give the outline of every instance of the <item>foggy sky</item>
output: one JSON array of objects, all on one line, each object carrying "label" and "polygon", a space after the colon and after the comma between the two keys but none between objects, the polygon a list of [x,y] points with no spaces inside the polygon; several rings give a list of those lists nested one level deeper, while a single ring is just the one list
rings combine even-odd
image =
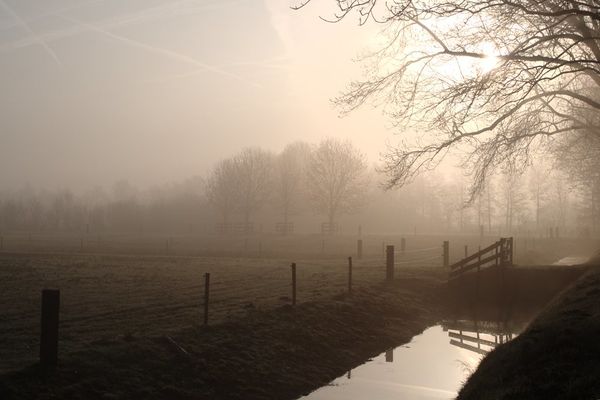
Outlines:
[{"label": "foggy sky", "polygon": [[48,189],[67,187],[83,189],[97,185],[109,185],[122,178],[144,187],[201,174],[217,160],[248,146],[259,146],[275,151],[294,140],[317,141],[326,135],[351,139],[374,162],[392,135],[377,110],[364,110],[341,120],[329,101],[353,78],[358,78],[361,67],[350,60],[373,43],[374,28],[359,28],[352,19],[339,24],[328,24],[317,18],[329,12],[312,4],[302,11],[291,11],[288,0],[170,0],[0,0],[0,121],[0,190],[17,189],[25,184]]}]

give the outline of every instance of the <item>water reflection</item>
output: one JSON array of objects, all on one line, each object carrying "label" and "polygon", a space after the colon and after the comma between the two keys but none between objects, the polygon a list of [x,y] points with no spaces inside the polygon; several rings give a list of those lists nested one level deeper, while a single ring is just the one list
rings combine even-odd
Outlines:
[{"label": "water reflection", "polygon": [[345,400],[360,399],[395,400],[402,399],[406,400],[454,399],[462,383],[479,362],[482,357],[467,350],[449,345],[447,333],[440,324],[426,329],[422,334],[415,337],[409,344],[389,350],[372,359],[325,386],[302,398],[304,400]]},{"label": "water reflection", "polygon": [[390,349],[323,387],[302,398],[306,400],[359,400],[373,399],[384,400],[390,399],[399,400],[454,399],[462,385],[471,373],[475,371],[482,358],[495,347],[512,339],[521,332],[532,317],[532,312],[511,307],[505,303],[502,307],[492,307],[470,302],[468,307],[457,307],[438,325],[428,328],[420,335],[416,336],[406,345]]},{"label": "water reflection", "polygon": [[483,355],[487,354],[497,346],[510,340],[518,333],[514,328],[510,329],[504,324],[488,321],[444,321],[442,325],[445,331],[447,331],[450,338],[450,345],[451,345]]}]

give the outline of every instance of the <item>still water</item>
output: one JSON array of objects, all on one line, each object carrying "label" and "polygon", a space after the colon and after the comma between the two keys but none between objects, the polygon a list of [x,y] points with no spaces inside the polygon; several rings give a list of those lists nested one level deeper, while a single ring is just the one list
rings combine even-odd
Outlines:
[{"label": "still water", "polygon": [[335,400],[339,399],[350,400],[409,400],[454,399],[463,383],[476,368],[484,355],[500,343],[510,340],[513,336],[512,329],[507,329],[505,324],[499,324],[491,322],[477,322],[462,320],[453,320],[431,327],[412,339],[410,343],[385,352],[336,379],[327,386],[321,388],[300,399],[307,400]]},{"label": "still water", "polygon": [[560,265],[569,266],[577,265],[585,263],[589,261],[589,257],[585,256],[570,256],[562,258],[552,264],[556,265]]}]

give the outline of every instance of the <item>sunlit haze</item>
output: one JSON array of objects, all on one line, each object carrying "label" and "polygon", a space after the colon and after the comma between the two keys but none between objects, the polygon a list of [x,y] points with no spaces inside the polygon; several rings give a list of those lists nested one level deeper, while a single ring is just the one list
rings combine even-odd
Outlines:
[{"label": "sunlit haze", "polygon": [[197,1],[78,1],[70,0],[38,1],[30,0],[14,1],[4,0],[0,5],[0,85],[2,89],[0,145],[0,189],[16,189],[28,184],[49,189],[67,187],[82,189],[97,185],[109,185],[121,178],[145,186],[201,175],[217,160],[248,146],[257,146],[279,152],[287,143],[301,139],[312,143],[325,136],[351,139],[375,163],[387,140],[393,138],[378,110],[364,110],[341,119],[329,100],[345,88],[349,80],[360,76],[360,68],[351,61],[370,44],[374,27],[358,27],[354,20],[333,25],[318,19],[319,15],[328,15],[332,10],[311,5],[301,12],[292,12],[287,2],[278,0]]}]

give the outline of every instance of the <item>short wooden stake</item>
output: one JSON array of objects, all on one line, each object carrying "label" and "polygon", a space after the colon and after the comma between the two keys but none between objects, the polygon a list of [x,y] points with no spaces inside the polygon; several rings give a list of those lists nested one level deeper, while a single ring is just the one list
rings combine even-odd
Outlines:
[{"label": "short wooden stake", "polygon": [[362,239],[358,239],[357,242],[357,259],[361,260],[362,259],[363,251],[363,243]]},{"label": "short wooden stake", "polygon": [[443,244],[443,267],[448,268],[449,266],[449,241],[444,241]]},{"label": "short wooden stake", "polygon": [[203,319],[204,325],[208,325],[209,302],[209,298],[210,278],[210,273],[205,273],[204,277],[205,277],[204,301],[204,314]]},{"label": "short wooden stake", "polygon": [[400,249],[402,253],[404,253],[406,249],[406,241],[404,237],[402,238],[401,239],[401,249]]},{"label": "short wooden stake", "polygon": [[351,293],[352,293],[352,257],[348,257],[348,292]]},{"label": "short wooden stake", "polygon": [[393,348],[388,350],[385,353],[385,361],[389,363],[393,362],[394,360],[394,350]]},{"label": "short wooden stake", "polygon": [[393,245],[388,245],[386,248],[386,280],[391,282],[394,278],[394,255],[395,249]]},{"label": "short wooden stake", "polygon": [[465,245],[464,248],[464,256],[465,258],[468,257],[468,245]]},{"label": "short wooden stake", "polygon": [[40,362],[43,367],[48,368],[56,367],[58,362],[58,342],[60,295],[60,290],[44,289],[42,293],[41,326],[40,349]]},{"label": "short wooden stake", "polygon": [[292,277],[292,305],[295,306],[296,304],[296,263],[292,263],[291,265]]}]

